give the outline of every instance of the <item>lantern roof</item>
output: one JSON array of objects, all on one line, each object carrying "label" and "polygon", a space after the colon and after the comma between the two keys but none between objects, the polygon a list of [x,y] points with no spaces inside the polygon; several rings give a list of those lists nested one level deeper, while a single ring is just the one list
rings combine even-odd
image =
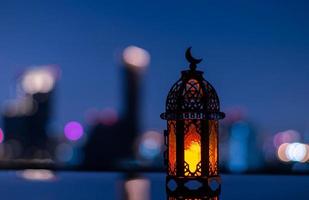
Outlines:
[{"label": "lantern roof", "polygon": [[202,71],[196,70],[197,66],[202,60],[194,58],[191,54],[191,47],[186,50],[186,58],[190,64],[189,67],[190,69],[181,72],[181,78],[173,85],[168,94],[166,101],[166,112],[161,114],[161,118],[166,120],[181,119],[205,119],[216,120],[223,119],[226,115],[222,112],[220,112],[220,104],[218,96],[214,88],[208,81],[204,79]]}]

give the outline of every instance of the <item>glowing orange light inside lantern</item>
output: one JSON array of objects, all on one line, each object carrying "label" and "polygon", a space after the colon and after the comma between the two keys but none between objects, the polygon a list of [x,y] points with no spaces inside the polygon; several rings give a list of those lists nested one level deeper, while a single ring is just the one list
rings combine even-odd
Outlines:
[{"label": "glowing orange light inside lantern", "polygon": [[184,159],[187,164],[188,164],[189,170],[190,171],[185,171],[185,176],[190,176],[192,172],[193,174],[194,172],[194,176],[198,176],[202,175],[197,171],[197,167],[201,160],[201,140],[200,136],[197,132],[195,124],[191,124],[188,129],[188,131],[185,136],[184,147]]}]

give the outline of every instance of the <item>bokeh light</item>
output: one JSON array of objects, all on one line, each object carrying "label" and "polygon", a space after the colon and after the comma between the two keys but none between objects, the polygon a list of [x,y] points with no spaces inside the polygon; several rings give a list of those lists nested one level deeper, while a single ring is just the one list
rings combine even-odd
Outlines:
[{"label": "bokeh light", "polygon": [[118,115],[117,111],[113,108],[106,108],[102,110],[100,114],[100,122],[104,125],[111,126],[115,124],[116,122],[117,124],[118,119]]},{"label": "bokeh light", "polygon": [[308,144],[298,143],[284,143],[279,146],[277,153],[279,159],[284,162],[294,161],[295,162],[305,162],[309,161],[309,146]]},{"label": "bokeh light", "polygon": [[290,144],[288,143],[284,143],[280,145],[278,149],[277,154],[278,157],[281,161],[286,162],[290,161],[288,157],[286,156],[286,152],[287,146]]},{"label": "bokeh light", "polygon": [[140,142],[138,151],[139,155],[140,156],[144,159],[150,160],[155,158],[160,154],[162,146],[163,146],[163,135],[158,132],[154,131],[148,131],[142,135]]},{"label": "bokeh light", "polygon": [[278,148],[281,144],[286,143],[288,143],[299,142],[300,138],[300,133],[295,130],[285,130],[287,131],[280,132],[276,134],[275,135],[273,139],[273,143],[276,148]]},{"label": "bokeh light", "polygon": [[229,144],[230,147],[229,156],[228,168],[231,172],[240,173],[245,171],[248,170],[249,166],[248,156],[249,152],[248,147],[248,141],[250,137],[251,132],[250,127],[248,123],[244,121],[237,121],[239,122],[233,124],[231,128],[231,132]]},{"label": "bokeh light", "polygon": [[150,60],[150,56],[148,52],[146,50],[139,47],[134,46],[130,46],[126,48],[123,53],[123,59],[124,63],[130,66],[141,68],[145,67],[149,64]]},{"label": "bokeh light", "polygon": [[27,95],[27,96],[20,97],[16,99],[8,100],[4,103],[4,109],[3,113],[4,115],[9,117],[22,116],[29,116],[35,114],[38,108],[37,103],[32,97]]},{"label": "bokeh light", "polygon": [[150,200],[150,182],[148,179],[144,179],[140,178],[141,179],[135,179],[129,180],[125,182],[125,190],[127,195],[127,199],[130,200]]},{"label": "bokeh light", "polygon": [[64,133],[67,139],[71,140],[72,141],[76,141],[78,140],[83,136],[84,132],[83,126],[78,122],[76,121],[71,121],[67,123],[64,128]]},{"label": "bokeh light", "polygon": [[309,162],[309,145],[307,144],[305,144],[307,154],[306,152],[306,155],[303,160],[299,161],[302,162]]},{"label": "bokeh light", "polygon": [[107,126],[111,126],[117,123],[119,119],[118,117],[118,113],[116,109],[111,107],[107,107],[102,110],[100,110],[96,108],[89,108],[85,113],[85,119],[87,123],[87,124],[92,125],[98,124],[99,123]]},{"label": "bokeh light", "polygon": [[294,161],[299,162],[303,161],[306,156],[308,152],[307,151],[306,145],[301,143],[291,143],[293,144],[289,144],[286,149],[286,153],[285,151],[287,157],[290,161]]},{"label": "bokeh light", "polygon": [[4,133],[2,129],[0,127],[0,142],[1,144],[4,140]]},{"label": "bokeh light", "polygon": [[51,69],[49,66],[44,66],[42,67],[34,68],[27,71],[25,73],[22,78],[21,82],[21,86],[25,93],[31,94],[40,93],[46,93],[50,92],[53,88],[55,83],[55,74]]},{"label": "bokeh light", "polygon": [[20,173],[20,177],[21,177],[27,180],[34,181],[49,181],[55,179],[56,177],[52,171],[43,169],[26,169]]}]

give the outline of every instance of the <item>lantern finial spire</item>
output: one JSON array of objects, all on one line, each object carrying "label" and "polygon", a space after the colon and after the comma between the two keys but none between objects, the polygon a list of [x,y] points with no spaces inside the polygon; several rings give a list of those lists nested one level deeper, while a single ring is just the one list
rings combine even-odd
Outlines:
[{"label": "lantern finial spire", "polygon": [[203,60],[201,59],[197,59],[193,57],[191,53],[191,48],[193,47],[189,47],[186,51],[185,55],[186,57],[186,58],[190,64],[190,68],[191,70],[195,70],[197,66],[197,64],[201,62]]}]

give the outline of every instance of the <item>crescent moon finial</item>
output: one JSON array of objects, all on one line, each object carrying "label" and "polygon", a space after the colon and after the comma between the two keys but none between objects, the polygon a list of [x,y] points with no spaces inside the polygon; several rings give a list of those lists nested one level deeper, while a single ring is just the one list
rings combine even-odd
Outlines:
[{"label": "crescent moon finial", "polygon": [[191,53],[191,48],[193,47],[188,47],[190,48],[187,48],[185,55],[186,58],[190,64],[190,68],[191,70],[195,70],[197,66],[195,66],[203,60],[201,59],[197,59],[193,57]]}]

